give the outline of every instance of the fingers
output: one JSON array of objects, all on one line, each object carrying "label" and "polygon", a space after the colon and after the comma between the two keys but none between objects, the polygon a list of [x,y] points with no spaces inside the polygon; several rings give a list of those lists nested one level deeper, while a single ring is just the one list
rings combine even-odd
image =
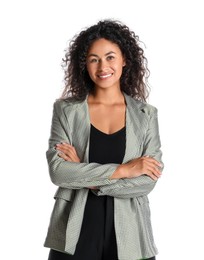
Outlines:
[{"label": "fingers", "polygon": [[161,177],[161,173],[158,169],[153,167],[149,167],[148,170],[144,171],[143,175],[144,174],[147,175],[153,179],[154,180],[156,180]]},{"label": "fingers", "polygon": [[161,174],[160,168],[156,165],[155,164],[150,162],[146,162],[145,167],[148,171],[150,171],[157,176],[160,176]]},{"label": "fingers", "polygon": [[140,158],[148,162],[150,162],[154,164],[158,167],[162,167],[161,163],[159,162],[155,159],[151,157],[147,156],[144,156]]},{"label": "fingers", "polygon": [[158,176],[157,178],[152,172],[148,172],[142,175],[147,175],[148,176],[154,180],[157,181],[158,180]]},{"label": "fingers", "polygon": [[58,152],[58,156],[67,161],[71,162],[72,161],[70,157],[66,156],[64,153],[60,152],[59,154]]},{"label": "fingers", "polygon": [[158,161],[153,158],[149,157],[142,157],[144,161],[143,163],[144,165],[144,174],[148,175],[150,177],[154,180],[156,180],[161,177],[161,172],[159,168],[161,167],[161,165]]},{"label": "fingers", "polygon": [[57,149],[60,153],[58,154],[59,156],[60,157],[67,161],[76,162],[80,162],[80,160],[76,152],[75,148],[71,145],[67,143],[61,143],[56,145],[56,151]]},{"label": "fingers", "polygon": [[161,164],[155,159],[151,157],[147,156],[142,156],[144,157],[137,158],[130,162],[129,165],[130,166],[129,171],[130,169],[128,176],[131,177],[136,177],[142,175],[147,175],[153,179],[153,180],[157,180],[161,175],[161,171],[160,170]]}]

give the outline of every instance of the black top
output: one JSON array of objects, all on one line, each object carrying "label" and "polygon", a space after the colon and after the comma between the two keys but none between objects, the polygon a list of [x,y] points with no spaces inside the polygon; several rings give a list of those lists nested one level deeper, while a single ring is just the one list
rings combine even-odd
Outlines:
[{"label": "black top", "polygon": [[102,164],[111,163],[121,164],[122,163],[125,152],[126,142],[126,128],[124,127],[118,131],[112,134],[107,134],[99,130],[92,125],[91,126],[90,142],[89,151],[89,162],[93,162]]}]

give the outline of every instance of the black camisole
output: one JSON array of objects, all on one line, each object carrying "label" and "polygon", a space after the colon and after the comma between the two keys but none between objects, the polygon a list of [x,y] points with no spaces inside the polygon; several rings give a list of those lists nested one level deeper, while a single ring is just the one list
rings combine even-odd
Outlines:
[{"label": "black camisole", "polygon": [[91,126],[90,144],[89,151],[89,162],[94,162],[102,164],[111,163],[116,163],[120,164],[122,163],[125,152],[125,127],[124,127],[118,131],[112,134],[107,134],[102,132],[96,128],[92,125]]},{"label": "black camisole", "polygon": [[[84,214],[83,222],[80,237],[78,250],[80,250],[81,252],[80,245],[87,247],[93,253],[99,257],[97,258],[105,260],[109,259],[114,260],[118,259],[117,252],[117,247],[114,224],[114,198],[109,196],[96,196],[90,189],[88,196]],[[125,127],[116,132],[112,134],[106,134],[91,125],[90,141],[89,152],[89,163],[94,162],[102,164],[111,163],[121,164],[125,153],[126,141],[126,131]]]}]

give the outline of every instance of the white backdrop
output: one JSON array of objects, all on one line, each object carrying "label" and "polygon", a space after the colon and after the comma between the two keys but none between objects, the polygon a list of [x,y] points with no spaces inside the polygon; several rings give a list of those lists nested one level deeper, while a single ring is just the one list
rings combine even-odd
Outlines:
[{"label": "white backdrop", "polygon": [[162,177],[154,190],[150,195],[150,201],[152,212],[152,220],[156,243],[159,250],[158,260],[203,259],[203,235],[204,229],[203,196],[203,135],[204,131],[203,122],[203,73],[204,44],[202,23],[204,23],[201,1],[175,0],[111,1],[73,1],[57,0],[14,1],[5,0],[0,2],[0,84],[1,94],[0,105],[1,121],[0,134],[1,138],[0,205],[0,233],[1,255],[5,255],[2,259],[40,260],[47,259],[48,250],[43,245],[53,204],[53,197],[56,187],[50,182],[45,155],[50,130],[53,101],[61,94],[63,74],[61,67],[61,62],[68,40],[85,27],[96,23],[99,19],[110,18],[118,19],[125,23],[138,34],[146,46],[145,52],[149,62],[149,67],[151,72],[150,83],[152,87],[149,102],[158,108],[162,146],[165,169]]}]

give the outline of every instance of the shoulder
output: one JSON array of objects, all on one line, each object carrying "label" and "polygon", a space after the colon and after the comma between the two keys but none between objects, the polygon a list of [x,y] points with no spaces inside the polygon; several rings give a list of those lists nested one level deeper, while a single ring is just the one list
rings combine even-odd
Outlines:
[{"label": "shoulder", "polygon": [[134,112],[135,110],[135,113],[139,112],[147,116],[147,117],[151,117],[157,114],[157,108],[154,106],[150,104],[142,102],[142,101],[135,99],[129,96],[126,96],[126,99],[127,103],[132,111]]},{"label": "shoulder", "polygon": [[59,99],[55,101],[53,107],[54,107],[54,111],[58,113],[59,113],[65,110],[74,110],[78,108],[76,107],[81,107],[85,102],[85,100],[78,100],[74,98],[70,98],[72,97],[66,99],[62,100],[64,99]]}]

